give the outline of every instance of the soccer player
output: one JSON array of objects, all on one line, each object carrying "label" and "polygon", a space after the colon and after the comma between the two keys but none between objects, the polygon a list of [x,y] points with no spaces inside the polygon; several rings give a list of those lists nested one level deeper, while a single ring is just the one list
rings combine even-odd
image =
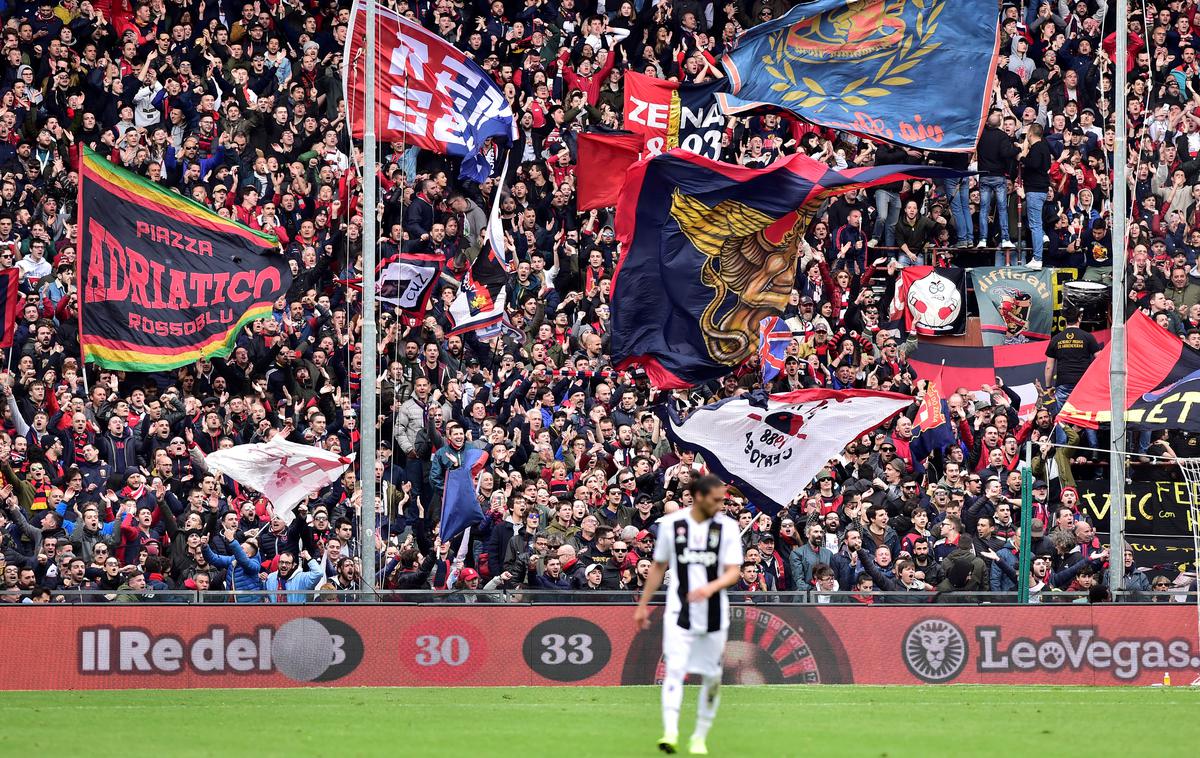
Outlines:
[{"label": "soccer player", "polygon": [[743,554],[737,524],[722,513],[726,492],[724,484],[716,476],[704,475],[689,484],[694,506],[660,518],[653,560],[634,619],[639,628],[649,628],[649,602],[670,568],[666,607],[663,622],[663,655],[667,666],[662,688],[663,737],[658,741],[659,750],[669,754],[677,752],[678,726],[685,676],[693,672],[702,676],[696,726],[689,745],[690,754],[707,754],[706,737],[718,709],[723,650],[728,636],[729,604],[725,590],[739,581]]}]

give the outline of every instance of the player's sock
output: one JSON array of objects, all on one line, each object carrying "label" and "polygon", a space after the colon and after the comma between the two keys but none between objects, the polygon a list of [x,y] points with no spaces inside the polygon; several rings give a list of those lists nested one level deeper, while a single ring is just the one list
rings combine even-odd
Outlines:
[{"label": "player's sock", "polygon": [[716,676],[706,676],[702,678],[700,694],[697,709],[697,719],[692,738],[704,741],[715,718],[720,703],[720,675]]},{"label": "player's sock", "polygon": [[664,737],[674,739],[678,734],[678,726],[684,691],[684,680],[687,673],[682,669],[673,669],[668,667],[665,674],[662,689],[662,714]]}]

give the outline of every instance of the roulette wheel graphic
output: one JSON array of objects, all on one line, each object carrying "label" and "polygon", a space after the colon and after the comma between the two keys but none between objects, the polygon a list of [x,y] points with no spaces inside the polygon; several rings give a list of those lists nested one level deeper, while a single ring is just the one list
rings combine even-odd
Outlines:
[{"label": "roulette wheel graphic", "polygon": [[[852,682],[851,670],[844,648],[819,613],[799,607],[789,608],[733,604],[730,609],[730,627],[723,665],[723,684],[807,684]],[[662,682],[666,667],[661,656],[661,610],[656,613],[656,623],[635,637],[622,672],[621,684],[656,684]]]}]

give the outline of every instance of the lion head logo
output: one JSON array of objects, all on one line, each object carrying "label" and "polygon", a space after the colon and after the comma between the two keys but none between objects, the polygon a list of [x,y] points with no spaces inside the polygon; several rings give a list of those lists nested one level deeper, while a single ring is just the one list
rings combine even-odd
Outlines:
[{"label": "lion head logo", "polygon": [[905,663],[912,674],[923,681],[933,683],[948,681],[960,674],[967,661],[967,644],[963,633],[953,624],[942,619],[931,618],[920,621],[909,629],[903,638],[902,651]]}]

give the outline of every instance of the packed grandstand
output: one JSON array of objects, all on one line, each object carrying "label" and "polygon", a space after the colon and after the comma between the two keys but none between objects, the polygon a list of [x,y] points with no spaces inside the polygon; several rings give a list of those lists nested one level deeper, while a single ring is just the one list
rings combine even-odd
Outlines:
[{"label": "packed grandstand", "polygon": [[[1193,0],[1146,0],[1130,18],[1129,90],[1112,92],[1114,18],[1104,0],[1005,2],[987,122],[973,155],[916,150],[805,122],[778,108],[720,117],[719,160],[761,169],[799,152],[837,171],[888,164],[974,170],[969,178],[903,179],[831,199],[804,228],[793,291],[767,338],[779,349],[752,354],[724,377],[679,390],[658,390],[643,367],[614,367],[611,343],[613,276],[620,259],[612,206],[578,211],[580,135],[628,127],[627,76],[700,84],[724,76],[718,62],[736,35],[791,9],[787,0],[388,2],[384,5],[460,49],[494,79],[517,117],[511,145],[493,144],[490,177],[460,179],[459,159],[401,142],[380,144],[379,258],[410,254],[439,263],[439,280],[420,318],[383,303],[377,366],[362,366],[362,259],[361,141],[351,139],[343,83],[347,2],[7,2],[0,63],[0,268],[15,268],[19,300],[0,386],[5,407],[0,443],[0,602],[350,602],[426,598],[466,602],[633,600],[649,569],[660,516],[689,505],[688,482],[714,466],[666,435],[663,407],[681,413],[758,390],[869,389],[911,395],[913,403],[892,421],[838,450],[786,508],[733,488],[725,510],[740,526],[746,560],[735,598],[787,602],[965,602],[1011,596],[1017,590],[1022,469],[1032,468],[1030,588],[1044,602],[1057,590],[1101,600],[1111,571],[1136,598],[1168,600],[1188,579],[1160,534],[1110,556],[1100,533],[1109,433],[1055,419],[1105,339],[1114,252],[1111,219],[1114,106],[1130,114],[1129,307],[1200,349],[1200,78]],[[151,374],[85,365],[79,317],[79,188],[85,152],[279,241],[293,282],[268,313],[240,327],[230,354]],[[890,326],[899,269],[927,264],[958,271],[965,291],[973,273],[1027,264],[1031,276],[1053,269],[1069,297],[1008,292],[1000,307],[1004,340],[1033,354],[1037,378],[1017,388],[986,362],[944,391],[953,439],[924,458],[913,456],[914,426],[930,378],[912,358],[933,340]],[[210,453],[280,437],[346,457],[361,452],[360,386],[365,371],[380,377],[375,479],[361,483],[352,466],[288,514],[208,463]],[[462,278],[477,258],[497,193],[507,262],[504,328],[460,332],[451,312]],[[1172,457],[1195,456],[1200,436],[1181,431],[1129,435],[1132,485],[1177,479]],[[488,453],[475,482],[481,514],[467,534],[438,534],[447,475],[472,448]],[[359,540],[363,484],[377,493],[375,544]],[[982,313],[981,279],[976,275],[962,309]],[[1036,309],[1053,329],[1022,335]],[[362,550],[375,550],[376,576],[362,577]]]}]

